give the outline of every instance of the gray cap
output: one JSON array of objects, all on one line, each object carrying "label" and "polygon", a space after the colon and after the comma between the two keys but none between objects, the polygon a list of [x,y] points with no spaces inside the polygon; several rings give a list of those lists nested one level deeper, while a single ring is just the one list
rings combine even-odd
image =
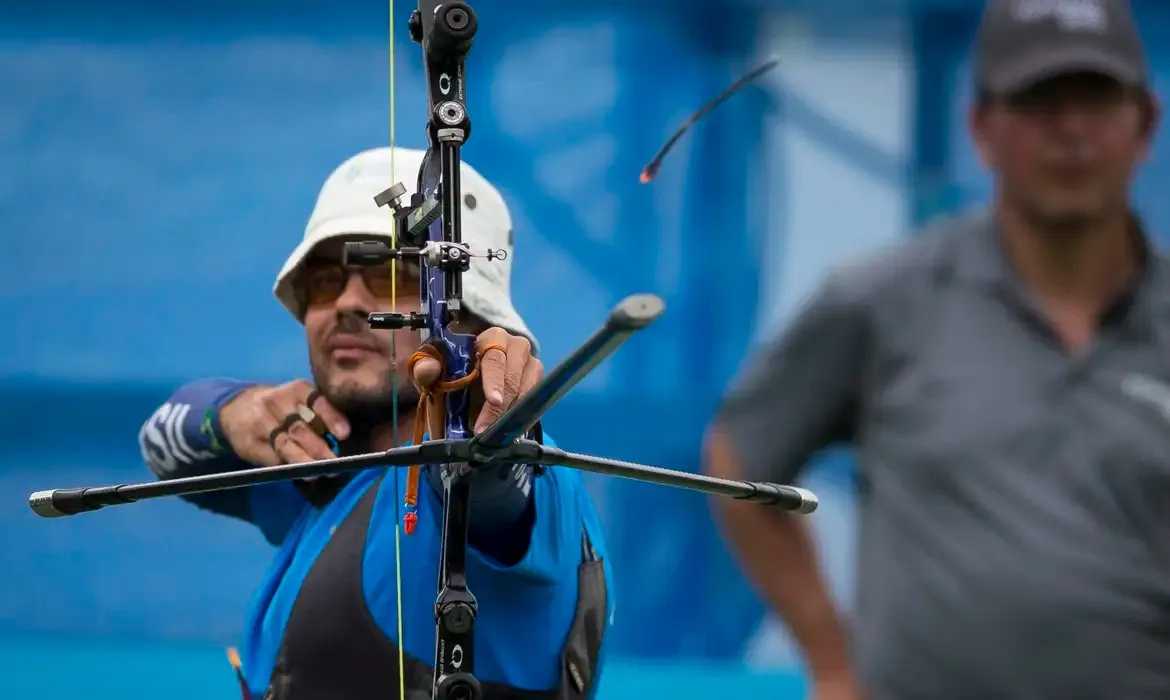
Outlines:
[{"label": "gray cap", "polygon": [[1134,87],[1146,86],[1148,76],[1147,58],[1134,19],[1129,0],[988,0],[979,30],[976,48],[976,81],[979,88],[998,94],[1008,94],[1022,91],[1044,80],[1070,73],[1098,73]]}]

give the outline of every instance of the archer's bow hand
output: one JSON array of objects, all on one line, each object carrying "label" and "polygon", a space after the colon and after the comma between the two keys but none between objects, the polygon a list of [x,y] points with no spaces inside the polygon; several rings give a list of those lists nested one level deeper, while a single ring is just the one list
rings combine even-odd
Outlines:
[{"label": "archer's bow hand", "polygon": [[[540,382],[544,374],[542,362],[533,356],[531,343],[525,336],[513,335],[503,328],[492,327],[477,336],[476,343],[478,377],[471,388],[473,410],[477,412],[474,421],[474,433],[479,434],[490,426],[522,396]],[[428,356],[413,363],[413,381],[420,387],[434,387],[439,378],[442,369],[438,359]],[[431,427],[443,425],[441,402],[432,402],[429,423]],[[438,438],[437,431],[432,429],[429,434]]]}]

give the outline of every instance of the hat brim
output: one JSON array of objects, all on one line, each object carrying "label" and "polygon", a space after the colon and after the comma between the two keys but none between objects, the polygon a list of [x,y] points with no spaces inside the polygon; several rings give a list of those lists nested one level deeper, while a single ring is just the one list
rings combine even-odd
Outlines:
[{"label": "hat brim", "polygon": [[[386,219],[377,217],[350,217],[324,222],[314,230],[311,237],[304,240],[292,251],[278,275],[273,288],[275,296],[298,322],[303,322],[304,313],[294,283],[298,269],[318,246],[327,241],[358,235],[389,241]],[[489,323],[529,339],[535,352],[538,346],[536,338],[513,305],[507,290],[502,288],[499,281],[485,274],[483,266],[492,262],[474,260],[463,278],[463,303],[467,309]]]},{"label": "hat brim", "polygon": [[1144,84],[1144,77],[1130,62],[1092,47],[1072,47],[1061,50],[1038,52],[1017,64],[1014,68],[990,79],[985,87],[998,94],[1012,94],[1025,91],[1047,80],[1074,73],[1089,73],[1102,75],[1115,80],[1124,85],[1138,87]]}]

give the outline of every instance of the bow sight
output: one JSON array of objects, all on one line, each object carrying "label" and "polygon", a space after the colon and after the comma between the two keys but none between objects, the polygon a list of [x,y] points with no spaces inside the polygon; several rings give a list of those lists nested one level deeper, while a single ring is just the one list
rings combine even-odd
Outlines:
[{"label": "bow sight", "polygon": [[[420,170],[416,191],[405,204],[406,187],[397,182],[374,199],[378,205],[391,207],[395,214],[394,246],[375,241],[345,244],[345,263],[373,267],[409,260],[419,266],[421,309],[404,314],[394,311],[369,314],[370,327],[419,329],[441,359],[445,422],[441,438],[375,453],[140,484],[43,491],[30,495],[30,507],[43,518],[59,517],[152,498],[186,495],[377,467],[410,467],[423,464],[444,469],[443,520],[439,591],[435,606],[436,640],[432,696],[436,700],[480,700],[483,690],[474,675],[474,627],[478,604],[467,585],[465,572],[470,485],[469,475],[486,465],[530,465],[539,469],[553,465],[693,490],[758,503],[801,514],[812,513],[818,499],[805,489],[768,483],[728,480],[569,452],[543,444],[534,430],[544,413],[634,333],[655,321],[666,308],[659,297],[647,294],[627,297],[614,308],[605,324],[483,433],[472,436],[468,385],[475,377],[475,337],[455,332],[462,315],[462,277],[474,254],[493,262],[504,257],[504,251],[473,251],[461,238],[460,148],[471,132],[465,100],[464,64],[477,29],[476,15],[466,3],[421,0],[409,20],[410,37],[422,47],[430,104],[427,129],[429,147]],[[411,517],[410,486],[408,481],[407,518]],[[655,170],[662,154],[658,155],[648,172]]]}]

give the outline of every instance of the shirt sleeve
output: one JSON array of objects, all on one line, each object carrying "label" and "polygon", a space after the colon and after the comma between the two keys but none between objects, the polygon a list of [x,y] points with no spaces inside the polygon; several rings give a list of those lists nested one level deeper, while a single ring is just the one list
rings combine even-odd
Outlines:
[{"label": "shirt sleeve", "polygon": [[[513,564],[524,557],[535,520],[535,508],[533,490],[534,468],[530,465],[504,465],[497,468],[484,469],[476,472],[470,477],[472,482],[468,539],[470,545],[501,564]],[[444,488],[441,469],[431,465],[423,470],[424,476],[436,494],[441,498]],[[528,434],[526,438],[539,440],[538,434]]]},{"label": "shirt sleeve", "polygon": [[746,479],[790,483],[796,479],[812,457],[820,450],[836,442],[851,441],[855,433],[857,408],[860,400],[868,321],[863,297],[840,276],[832,275],[786,326],[751,358],[724,398],[714,422],[730,437]]},{"label": "shirt sleeve", "polygon": [[[482,560],[488,567],[533,580],[554,583],[567,574],[575,575],[581,560],[581,543],[587,515],[591,512],[590,497],[578,473],[567,467],[548,467],[541,476],[528,476],[525,487],[531,490],[530,514],[531,521],[527,547],[516,562],[501,562],[489,552],[475,546],[470,547],[470,555]],[[546,435],[545,444],[555,445]]]},{"label": "shirt sleeve", "polygon": [[[235,455],[220,430],[217,410],[253,383],[227,379],[205,379],[183,385],[144,423],[138,436],[143,458],[150,470],[161,480],[181,478],[245,469],[252,466]],[[256,525],[271,544],[279,544],[306,504],[290,481],[184,496],[184,500],[211,512],[239,519]]]}]

